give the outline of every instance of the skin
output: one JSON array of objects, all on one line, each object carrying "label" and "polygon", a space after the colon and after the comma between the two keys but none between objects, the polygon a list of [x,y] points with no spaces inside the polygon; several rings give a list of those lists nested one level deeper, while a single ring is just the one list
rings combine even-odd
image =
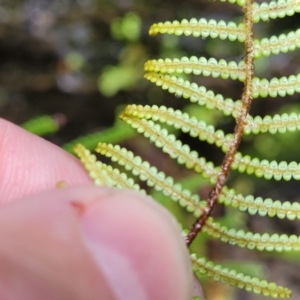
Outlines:
[{"label": "skin", "polygon": [[[168,212],[151,199],[136,192],[93,186],[81,164],[78,160],[54,145],[21,129],[6,121],[0,119],[0,241],[0,300],[44,299],[42,300],[77,299],[167,300],[190,300],[192,296],[192,274],[187,251],[176,222]],[[67,183],[67,187],[57,189],[57,182],[62,180]]]}]

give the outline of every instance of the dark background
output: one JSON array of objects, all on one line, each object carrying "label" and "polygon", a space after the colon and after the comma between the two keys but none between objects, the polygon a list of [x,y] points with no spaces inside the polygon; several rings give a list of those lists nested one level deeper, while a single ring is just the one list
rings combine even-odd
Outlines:
[{"label": "dark background", "polygon": [[[232,119],[211,111],[191,105],[185,100],[177,98],[143,79],[143,64],[147,59],[160,57],[203,56],[239,61],[243,59],[243,46],[236,42],[187,37],[164,36],[148,37],[148,27],[155,22],[193,17],[241,22],[241,9],[234,5],[203,0],[170,1],[150,0],[34,0],[28,1],[0,0],[0,116],[15,123],[19,124],[44,114],[62,117],[61,130],[45,138],[60,146],[79,136],[106,129],[114,124],[117,110],[128,103],[165,105],[186,110],[228,132],[232,131],[234,124]],[[300,299],[299,254],[276,255],[241,249],[203,238],[202,243],[195,251],[221,263],[285,285],[294,290],[293,300]],[[276,135],[264,134],[246,137],[241,146],[241,152],[261,159],[295,161],[299,162],[300,136],[297,132]],[[233,172],[228,183],[242,193],[288,201],[299,201],[299,182],[292,180],[288,182],[262,179]],[[255,232],[274,232],[300,235],[299,220],[293,221],[248,216],[231,209],[219,206],[214,213],[231,226],[239,225]],[[270,78],[298,74],[300,68],[299,51],[257,59],[256,64],[256,76]],[[155,165],[159,165],[168,174],[180,180],[191,173],[170,160],[146,140],[138,136],[121,142],[126,146]],[[283,98],[255,99],[250,114],[262,115],[295,111],[299,113],[299,94]],[[227,97],[239,100],[242,90],[242,83],[199,76],[191,80]],[[267,37],[297,29],[298,13],[292,17],[256,24],[256,38]],[[203,280],[207,298],[211,300],[230,299],[264,299],[258,296]],[[222,160],[222,153],[215,147],[179,134],[179,138],[208,159],[220,164]],[[196,188],[201,197],[206,197],[210,187],[206,182]]]}]

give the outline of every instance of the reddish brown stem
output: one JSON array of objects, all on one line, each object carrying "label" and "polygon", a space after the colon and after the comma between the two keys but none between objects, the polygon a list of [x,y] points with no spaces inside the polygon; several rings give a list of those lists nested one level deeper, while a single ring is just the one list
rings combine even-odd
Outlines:
[{"label": "reddish brown stem", "polygon": [[189,247],[205,224],[217,202],[218,198],[227,179],[230,171],[230,168],[242,138],[246,118],[250,109],[252,101],[252,82],[254,70],[253,27],[252,4],[252,0],[246,0],[243,8],[244,16],[244,28],[246,36],[245,45],[245,74],[244,89],[242,95],[242,106],[240,114],[237,119],[231,144],[225,156],[221,166],[221,170],[217,178],[216,184],[212,189],[207,200],[207,206],[204,212],[193,224],[186,238],[186,243]]}]

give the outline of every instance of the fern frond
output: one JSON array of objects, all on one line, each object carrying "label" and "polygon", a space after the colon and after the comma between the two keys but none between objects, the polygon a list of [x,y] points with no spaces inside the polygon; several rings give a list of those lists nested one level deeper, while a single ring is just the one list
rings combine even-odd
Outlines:
[{"label": "fern frond", "polygon": [[291,131],[300,130],[300,115],[292,112],[289,116],[287,113],[281,114],[283,115],[275,114],[273,117],[268,115],[263,118],[259,116],[254,117],[250,116],[247,117],[245,126],[244,131],[245,134],[250,134],[251,132],[255,134],[269,132],[272,134],[278,133],[284,133],[287,131]]},{"label": "fern frond", "polygon": [[210,58],[208,59],[204,57],[197,58],[196,56],[189,57],[183,57],[180,59],[176,58],[172,60],[168,58],[164,60],[165,59],[151,60],[147,61],[144,66],[144,71],[146,72],[173,73],[181,73],[183,72],[187,74],[194,73],[192,74],[198,75],[202,74],[205,76],[220,77],[224,79],[230,78],[236,80],[234,79],[238,79],[242,82],[245,78],[245,64],[243,60],[238,64],[234,61],[227,62],[226,60],[222,59],[218,61],[214,58]]},{"label": "fern frond", "polygon": [[74,147],[74,151],[88,171],[90,176],[93,180],[96,185],[108,186],[113,187],[133,189],[138,190],[144,194],[147,193],[138,186],[132,178],[128,178],[128,177],[125,173],[121,173],[119,169],[116,169],[97,160],[95,155],[91,154],[91,152],[82,145],[78,144]]},{"label": "fern frond", "polygon": [[[219,172],[213,166],[211,162],[207,163],[204,159],[198,159],[198,155],[195,151],[191,151],[187,145],[182,145],[181,141],[177,140],[174,135],[169,135],[166,129],[161,129],[160,125],[144,119],[140,120],[137,114],[134,118],[129,112],[134,108],[130,107],[121,114],[120,118],[142,133],[166,153],[171,157],[177,159],[178,163],[185,164],[187,168],[192,168],[199,173],[205,178],[209,175],[213,181]],[[240,172],[247,172],[247,174],[254,174],[258,177],[263,177],[266,179],[271,179],[280,180],[282,179],[289,180],[293,178],[300,181],[300,165],[295,162],[288,163],[284,161],[278,163],[275,161],[270,162],[266,159],[260,160],[257,158],[252,158],[248,155],[243,156],[239,151],[234,156],[231,168]],[[222,130],[215,131],[212,125],[208,126],[203,122],[195,123],[195,119],[189,119],[188,114],[173,115],[175,121],[175,117],[178,117],[177,123],[177,127],[182,126],[183,132],[192,132],[192,136],[198,136],[202,140],[206,140],[210,143],[214,143],[218,146],[225,152],[228,150],[228,146],[232,139],[231,135],[225,136]],[[167,109],[162,109],[164,115],[160,120],[167,116]],[[168,112],[172,115],[172,109]],[[169,124],[173,121],[169,120]],[[156,115],[159,119],[159,114]]]},{"label": "fern frond", "polygon": [[150,165],[147,161],[143,161],[140,156],[134,156],[134,154],[130,151],[117,145],[116,146],[110,145],[112,144],[99,143],[95,150],[99,153],[105,156],[110,158],[112,161],[116,161],[119,165],[124,166],[125,169],[131,171],[135,176],[139,176],[141,180],[146,182],[148,186],[153,187],[157,190],[162,192],[166,195],[172,197],[170,198],[179,203],[181,206],[186,208],[187,211],[192,212],[197,216],[200,216],[205,208],[205,201],[200,201],[199,196],[195,194],[192,195],[190,191],[182,189],[180,185],[174,183],[174,179],[170,176],[166,176],[162,171],[158,171],[156,167]]},{"label": "fern frond", "polygon": [[[300,115],[295,113],[261,117],[249,115],[249,111],[253,98],[262,97],[283,97],[300,92],[300,74],[287,77],[267,79],[254,77],[254,61],[256,57],[288,52],[300,47],[300,30],[254,41],[253,23],[292,15],[300,11],[300,0],[281,0],[258,4],[250,0],[227,0],[243,7],[244,21],[240,24],[230,22],[201,19],[194,19],[153,24],[149,30],[150,35],[169,34],[226,39],[234,41],[244,42],[245,50],[244,60],[239,63],[193,56],[189,58],[151,60],[145,63],[145,78],[178,97],[182,97],[209,109],[217,109],[225,115],[230,115],[237,121],[233,134],[226,134],[221,130],[216,130],[214,126],[207,124],[180,111],[165,107],[132,105],[126,107],[120,118],[147,138],[179,163],[209,179],[213,186],[206,201],[200,200],[199,196],[183,188],[170,177],[124,148],[103,143],[98,144],[96,151],[116,162],[155,190],[161,192],[194,214],[197,218],[185,236],[187,247],[191,244],[197,235],[202,229],[212,236],[228,243],[251,249],[271,251],[283,251],[300,250],[300,237],[274,234],[246,232],[220,225],[210,217],[216,202],[225,204],[249,213],[292,220],[300,218],[300,204],[251,196],[243,196],[225,185],[230,169],[268,179],[300,180],[300,163],[294,162],[260,160],[241,153],[237,151],[244,134],[269,132],[273,134],[277,132],[295,131],[300,129]],[[206,274],[216,280],[267,296],[287,298],[291,296],[291,290],[232,271],[191,255],[194,271]],[[80,146],[75,149],[96,183],[124,187],[139,188],[130,177],[102,163],[97,164],[94,156]],[[242,81],[244,85],[240,100],[234,101],[187,80],[169,74],[181,73],[217,77]],[[187,145],[183,143],[156,121],[164,123],[209,143],[214,144],[226,154],[220,167],[215,167],[213,163],[201,157]]]},{"label": "fern frond", "polygon": [[277,1],[272,1],[269,3],[264,2],[260,4],[256,3],[253,3],[253,21],[256,23],[260,21],[260,20],[265,21],[267,21],[271,19],[282,18],[286,16],[291,16],[298,12],[300,12],[300,1],[298,0],[279,0]]},{"label": "fern frond", "polygon": [[[271,97],[275,97],[279,96],[283,97],[287,95],[292,95],[300,92],[300,74],[296,75],[290,75],[289,77],[273,78],[270,81],[265,78],[261,79],[257,77],[253,78],[252,87],[252,94],[253,98],[270,96]],[[167,90],[171,93],[174,93],[179,96],[183,96],[183,98],[191,98],[191,102],[196,102],[200,100],[199,97],[198,90],[202,88],[202,87],[199,88],[197,84],[191,83],[187,80],[173,76],[164,75],[161,73],[156,74],[155,72],[145,72],[144,77],[154,83],[158,86],[162,86],[162,89]],[[242,77],[238,78],[242,80]],[[204,103],[203,99],[201,102]]]},{"label": "fern frond", "polygon": [[207,162],[203,157],[199,158],[197,151],[191,151],[189,146],[185,144],[183,145],[181,141],[176,139],[175,135],[167,133],[169,132],[158,124],[156,124],[151,120],[142,120],[131,118],[121,115],[120,118],[135,128],[153,143],[164,152],[168,154],[171,158],[176,159],[179,164],[183,164],[189,169],[194,169],[198,173],[202,174],[202,178],[209,178],[210,182],[214,183],[216,179],[219,172],[219,169],[215,167],[212,162]]},{"label": "fern frond", "polygon": [[282,34],[278,36],[275,36],[275,35],[270,38],[264,38],[261,40],[255,40],[254,43],[254,49],[255,57],[266,56],[270,56],[270,54],[274,54],[276,55],[280,53],[281,52],[285,53],[289,51],[293,51],[297,48],[300,48],[300,28],[295,31],[292,31],[287,34]]},{"label": "fern frond", "polygon": [[159,121],[175,127],[176,129],[180,129],[182,132],[189,133],[193,137],[199,137],[200,140],[213,144],[213,143],[222,148],[224,152],[228,150],[229,143],[232,141],[232,134],[225,135],[223,131],[219,130],[215,131],[214,125],[208,125],[203,121],[199,121],[195,118],[190,116],[186,113],[179,110],[175,110],[172,108],[168,108],[164,106],[159,107],[155,105],[151,107],[147,105],[146,106],[138,105],[128,105],[122,113],[121,118],[125,116],[129,118],[148,119],[152,119],[154,121]]},{"label": "fern frond", "polygon": [[[273,251],[271,250],[282,251],[297,250],[300,248],[299,239],[295,236],[288,237],[284,235],[253,234],[250,232],[245,233],[242,229],[236,232],[233,228],[229,230],[225,227],[213,222],[211,217],[206,223],[203,229],[209,234],[216,238],[220,238],[223,242],[227,242],[251,249],[256,248],[260,250]],[[240,288],[244,288],[248,291],[253,291],[257,293],[261,293],[267,296],[288,297],[289,290],[281,287],[277,287],[274,283],[268,283],[255,278],[251,278],[240,273],[238,274],[234,271],[230,271],[203,259],[198,259],[193,255],[191,255],[192,263],[196,272],[203,273],[215,280],[230,284]],[[97,162],[95,156],[93,155],[81,145],[77,145],[75,149],[77,153],[81,158],[86,168],[90,170],[90,176],[96,180],[96,184],[102,184],[126,188],[132,188],[139,189],[138,185],[134,184],[132,178],[129,185],[124,172],[122,177],[119,171],[107,165],[108,168],[103,168],[104,164]],[[139,158],[128,155],[128,160],[125,164],[125,157],[130,152],[117,146],[113,147],[111,145],[99,144],[98,152],[105,154],[101,149],[110,149],[109,151],[113,160],[117,160],[123,162],[126,169],[130,169],[129,164],[132,161],[138,164],[146,166],[146,171],[140,174],[141,179],[147,178],[149,180],[157,178],[162,181],[163,190],[165,194],[169,195],[175,191],[178,187],[172,183],[172,192],[168,192],[166,188],[169,179],[164,175],[151,167],[152,171],[148,170],[153,176],[149,176],[147,169],[150,165],[144,162],[141,162]],[[199,203],[190,203],[187,208],[188,210],[197,208],[199,214]],[[122,157],[111,153],[112,148],[119,153],[123,153]],[[181,190],[189,200],[193,198],[193,196]],[[98,181],[100,177],[105,179],[100,182]],[[135,175],[139,175],[136,172],[132,171]],[[156,186],[159,186],[158,182],[155,182]],[[181,205],[184,203],[180,199]]]},{"label": "fern frond", "polygon": [[102,168],[102,163],[98,161],[97,160],[95,155],[93,154],[81,144],[77,144],[73,149],[76,154],[79,158],[89,173],[89,176],[93,179],[95,184],[97,185],[114,186],[115,184],[114,180],[111,179],[113,178],[108,177],[106,173]]},{"label": "fern frond", "polygon": [[[220,94],[215,95],[213,91],[209,90],[202,86],[200,87],[195,83],[191,83],[187,80],[175,76],[171,76],[153,72],[146,72],[144,77],[159,86],[168,91],[184,98],[189,98],[192,103],[197,103],[200,105],[204,105],[209,109],[215,108],[221,111],[226,115],[231,115],[236,118],[239,114],[241,109],[241,104],[240,100],[234,102],[231,98],[226,99]],[[259,116],[255,117],[247,116],[244,132],[248,134],[252,131],[253,133],[266,132],[275,133],[276,131],[283,132],[286,130],[292,131],[299,127],[299,115],[292,113],[289,117],[286,113],[281,116],[277,114],[273,117],[267,116],[263,119]],[[285,97],[286,93],[293,94],[296,92],[300,92],[300,74],[296,77],[293,75],[288,78],[284,77],[280,79],[275,78],[270,81],[263,79],[261,80],[257,78],[254,79],[254,91],[253,96],[257,97],[270,95],[270,96],[274,97],[278,94]]]},{"label": "fern frond", "polygon": [[261,216],[267,216],[272,217],[276,216],[281,219],[286,218],[290,220],[300,219],[300,204],[297,202],[291,203],[288,201],[282,202],[278,200],[273,200],[269,198],[264,199],[260,197],[255,197],[252,195],[243,196],[242,194],[236,194],[235,189],[229,189],[225,186],[222,191],[218,200],[219,203],[223,203],[227,206],[230,205],[235,208],[237,208],[241,211],[248,211],[248,213],[252,215],[257,214]]},{"label": "fern frond", "polygon": [[287,163],[286,161],[282,161],[278,163],[277,161],[273,161],[269,162],[268,160],[264,159],[260,161],[258,158],[252,158],[248,155],[242,156],[242,154],[238,152],[235,156],[231,168],[240,172],[247,172],[247,174],[255,174],[258,178],[263,177],[268,180],[272,178],[279,180],[283,179],[288,181],[292,178],[296,180],[300,180],[300,164],[294,161]]},{"label": "fern frond", "polygon": [[[188,115],[179,111],[175,111],[171,108],[152,106],[154,107],[132,105],[127,106],[120,117],[134,127],[137,127],[140,132],[147,132],[148,136],[152,130],[153,138],[149,137],[152,141],[159,136],[160,140],[158,146],[167,145],[168,150],[173,143],[173,152],[177,153],[179,158],[183,154],[178,152],[174,149],[175,139],[173,135],[169,142],[166,134],[166,136],[159,131],[159,128],[156,124],[155,129],[151,122],[148,126],[144,119],[139,121],[133,118],[141,118],[157,120],[179,128],[184,132],[192,132],[190,136],[198,136],[202,140],[206,140],[211,143],[215,143],[218,146],[222,146],[223,151],[226,151],[226,147],[233,137],[230,134],[225,136],[221,131],[215,132],[213,126],[208,126],[202,121],[196,122],[196,119],[190,119]],[[252,159],[248,156],[243,156],[238,152],[231,168],[237,169],[241,172],[253,173],[257,176],[263,176],[267,179],[275,178],[277,180],[283,178],[286,180],[293,178],[299,181],[300,177],[300,165],[295,162],[288,163],[282,162],[278,164],[274,161],[269,163],[266,159],[260,162],[257,158]],[[270,217],[276,215],[281,218],[285,216],[290,219],[294,219],[295,217],[300,215],[297,211],[300,207],[296,204],[291,205],[288,201],[282,204],[278,201],[273,202],[269,199],[262,203],[261,198],[257,198],[254,202],[249,200],[253,198],[247,197],[244,199],[240,196],[233,199],[233,189],[229,194],[225,186],[221,193],[220,198],[220,202],[233,202],[235,207],[239,207],[243,212],[247,208],[250,214],[254,214],[258,211],[260,215],[268,214]],[[211,174],[211,179],[215,179],[219,170],[214,169],[214,171],[210,170]],[[195,172],[203,173],[204,166],[199,167],[196,163]],[[193,164],[186,158],[190,166]],[[179,161],[184,161],[184,158]],[[165,152],[168,153],[167,149]]]},{"label": "fern frond", "polygon": [[212,38],[229,39],[230,41],[239,40],[240,42],[244,42],[246,37],[245,33],[244,24],[237,24],[233,22],[228,22],[222,21],[208,20],[204,18],[198,19],[193,18],[190,20],[183,19],[180,23],[178,20],[172,22],[168,21],[163,23],[163,22],[156,23],[151,26],[149,30],[149,34],[153,36],[160,34],[174,34],[178,36],[183,35],[183,34],[187,36],[192,35],[195,37],[206,37],[210,36]]},{"label": "fern frond", "polygon": [[288,236],[285,234],[280,235],[276,234],[269,235],[268,233],[260,234],[258,233],[246,232],[243,230],[230,229],[225,226],[221,226],[218,222],[214,222],[213,218],[209,218],[203,227],[203,230],[215,238],[219,239],[223,242],[231,243],[229,244],[233,245],[237,245],[242,248],[246,247],[249,249],[257,249],[261,251],[265,250],[268,251],[275,251],[279,252],[284,251],[293,251],[291,250],[300,251],[300,238],[295,235]]},{"label": "fern frond", "polygon": [[[208,125],[203,121],[199,121],[195,118],[190,116],[186,113],[184,113],[180,110],[176,110],[162,106],[159,107],[155,105],[151,106],[145,105],[127,105],[122,114],[128,117],[151,119],[154,121],[158,121],[173,126],[177,129],[181,129],[183,132],[188,133],[193,137],[199,137],[200,140],[206,141],[211,144],[215,143],[218,147],[222,147],[225,152],[232,138],[232,134],[225,135],[222,130],[215,131],[214,126]],[[244,134],[254,133],[255,134],[268,132],[272,134],[279,133],[283,133],[290,131],[300,130],[300,115],[295,113],[287,114],[285,113],[281,115],[277,114],[273,116],[268,115],[264,117],[257,116],[253,117],[249,115],[247,116],[244,129]]]},{"label": "fern frond", "polygon": [[219,265],[215,265],[213,262],[209,261],[204,258],[198,258],[194,253],[190,256],[193,268],[196,273],[204,274],[210,277],[216,281],[219,281],[223,283],[226,283],[251,292],[252,291],[257,294],[262,294],[265,296],[270,296],[274,298],[287,298],[291,296],[291,291],[288,289],[281,286],[278,286],[274,283],[268,283],[267,281],[245,275],[241,273],[238,273],[234,270],[230,270]]},{"label": "fern frond", "polygon": [[150,72],[146,72],[144,75],[145,78],[159,86],[164,90],[168,90],[170,93],[174,93],[178,97],[182,97],[186,99],[190,98],[190,102],[194,103],[198,103],[199,105],[204,106],[208,109],[213,109],[215,108],[221,111],[226,115],[232,115],[236,117],[240,114],[241,108],[241,101],[234,102],[231,98],[224,99],[224,97],[220,94],[215,95],[213,91],[207,89],[203,86],[199,86],[195,83],[190,83],[189,81],[179,77],[166,75],[160,73]]},{"label": "fern frond", "polygon": [[268,95],[271,97],[275,97],[279,96],[284,97],[287,95],[292,95],[300,92],[300,74],[296,75],[290,75],[289,77],[273,78],[270,81],[266,79],[253,78],[252,87],[252,95],[254,98],[261,97],[267,97]]},{"label": "fern frond", "polygon": [[[274,1],[274,0],[268,3],[267,2],[259,3],[253,3],[252,6],[253,22],[256,23],[260,21],[260,20],[265,21],[269,21],[270,19],[283,18],[286,16],[291,16],[300,11],[300,6],[299,8],[300,0],[282,0]],[[246,1],[244,0],[219,0],[223,2],[227,1],[231,3],[235,3],[240,6],[244,6]]]}]

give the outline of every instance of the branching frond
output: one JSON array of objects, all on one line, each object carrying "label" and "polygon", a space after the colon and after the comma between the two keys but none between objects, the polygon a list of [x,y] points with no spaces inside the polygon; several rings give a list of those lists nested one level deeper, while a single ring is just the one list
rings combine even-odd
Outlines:
[{"label": "branching frond", "polygon": [[198,195],[194,194],[187,190],[182,189],[182,188],[179,184],[175,184],[174,180],[171,176],[166,176],[162,171],[158,171],[156,167],[150,165],[148,161],[144,161],[138,156],[134,156],[134,154],[126,149],[119,146],[118,145],[114,146],[110,144],[99,143],[95,150],[99,153],[107,157],[111,158],[112,161],[116,161],[119,165],[124,166],[125,169],[131,171],[134,175],[139,177],[141,181],[146,181],[147,185],[154,188],[159,191],[161,191],[166,195],[171,197],[174,201],[178,202],[181,206],[186,208],[188,212],[189,211],[193,212],[196,216],[200,216],[205,208],[205,202],[201,202]]},{"label": "branching frond", "polygon": [[232,140],[232,134],[225,135],[223,131],[219,130],[215,131],[214,125],[208,125],[203,121],[198,121],[195,117],[191,117],[186,113],[184,113],[180,110],[176,110],[162,106],[159,107],[155,105],[151,107],[150,106],[132,105],[128,105],[122,113],[120,117],[125,120],[132,125],[135,124],[133,119],[151,119],[154,121],[159,121],[175,127],[176,129],[180,129],[182,132],[189,133],[193,137],[198,137],[201,141],[206,141],[211,144],[215,144],[219,147],[223,147],[222,148],[225,153],[228,149],[229,144]]},{"label": "branching frond", "polygon": [[[245,47],[244,59],[239,63],[222,59],[199,57],[149,60],[145,65],[145,78],[171,93],[207,108],[221,111],[224,115],[233,117],[236,125],[233,133],[225,134],[223,130],[216,130],[214,126],[190,116],[186,113],[163,106],[128,105],[119,118],[146,137],[157,147],[181,164],[208,179],[213,186],[206,201],[200,200],[199,196],[182,187],[172,178],[124,148],[103,142],[98,144],[96,151],[112,160],[154,189],[161,192],[184,207],[197,218],[185,238],[188,247],[201,230],[224,242],[244,248],[271,251],[300,251],[300,237],[266,233],[254,233],[228,228],[213,220],[210,215],[217,202],[245,211],[252,215],[286,218],[290,220],[300,219],[300,204],[258,197],[251,195],[244,196],[225,185],[230,169],[254,175],[259,178],[282,180],[300,180],[300,163],[260,159],[237,152],[243,135],[268,132],[272,134],[300,130],[300,115],[295,113],[261,117],[250,115],[249,111],[253,98],[263,97],[284,97],[300,92],[300,74],[287,77],[267,79],[255,77],[254,68],[254,58],[288,52],[300,47],[300,29],[261,40],[254,40],[253,23],[291,16],[300,11],[300,0],[281,0],[258,4],[250,0],[228,0],[243,7],[244,21],[240,23],[201,19],[196,19],[159,23],[152,25],[149,31],[150,35],[169,34],[226,39],[244,43]],[[195,272],[207,275],[215,280],[268,296],[285,298],[291,296],[291,290],[223,268],[195,255],[190,255]],[[141,189],[136,183],[124,173],[105,164],[96,161],[96,157],[79,144],[75,150],[96,183],[112,186]],[[180,77],[180,73],[208,76],[215,78],[239,80],[244,86],[240,99],[235,101]],[[216,167],[180,141],[174,134],[170,134],[163,124],[172,126],[191,136],[215,145],[225,153],[221,166]]]},{"label": "branching frond", "polygon": [[139,185],[135,183],[133,179],[128,177],[125,173],[121,173],[119,169],[112,168],[112,167],[101,162],[96,160],[96,156],[90,153],[90,151],[80,144],[78,144],[74,147],[74,151],[80,159],[85,167],[89,172],[89,176],[94,180],[95,185],[102,185],[114,187],[133,189],[141,191],[143,194],[145,191],[140,189]]},{"label": "branching frond", "polygon": [[[287,95],[292,95],[300,92],[300,74],[296,75],[298,76],[292,75],[288,77],[274,78],[273,77],[270,81],[264,78],[260,79],[256,77],[253,79],[252,86],[252,94],[253,98],[261,97],[265,97],[269,96],[273,98],[279,96],[284,97]],[[146,72],[144,77],[152,82],[154,82],[157,86],[161,86],[164,90],[168,89],[170,93],[174,93],[179,96],[183,96],[185,98],[190,98],[194,102],[199,101],[199,91],[202,87],[199,88],[197,84],[191,83],[187,80],[173,76],[164,76],[160,73],[156,74],[152,71],[153,72]],[[221,76],[221,72],[214,72],[215,77]],[[208,76],[211,75],[210,70],[204,74]],[[237,75],[237,73],[231,73],[232,77]],[[228,78],[230,71],[228,71],[227,75],[224,73]],[[244,76],[240,76],[241,82]],[[163,71],[167,72],[167,68]]]},{"label": "branching frond", "polygon": [[189,169],[194,169],[198,173],[202,174],[202,178],[209,178],[211,183],[214,183],[219,172],[219,169],[214,167],[214,165],[212,162],[208,162],[203,158],[199,158],[197,151],[191,151],[188,145],[183,145],[181,141],[176,139],[175,135],[167,133],[169,132],[158,124],[156,124],[151,120],[141,120],[137,119],[129,118],[121,114],[120,118],[135,128],[152,142],[159,148],[161,148],[163,152],[167,153],[170,157],[177,160],[179,164],[183,164]]},{"label": "branching frond", "polygon": [[[226,151],[228,144],[232,138],[232,134],[225,135],[222,130],[215,131],[214,126],[206,124],[206,122],[197,120],[195,117],[191,117],[186,113],[184,113],[180,110],[176,110],[162,106],[159,107],[155,105],[151,106],[145,105],[146,106],[132,104],[126,107],[122,113],[124,115],[130,118],[151,119],[154,121],[158,121],[173,126],[177,129],[181,129],[183,132],[188,133],[193,137],[199,137],[200,140],[207,141],[208,143],[215,144],[219,147],[222,147],[223,151]],[[300,115],[293,112],[294,113],[288,114],[285,113],[281,115],[275,113],[274,117],[267,115],[263,118],[259,116],[253,117],[249,115],[247,116],[244,130],[244,134],[255,134],[268,132],[272,134],[281,133],[285,133],[288,131],[292,132],[300,129]]]},{"label": "branching frond", "polygon": [[[169,135],[166,129],[161,129],[161,126],[151,121],[146,120],[150,115],[150,107],[146,107],[144,114],[133,113],[135,116],[131,114],[135,107],[130,106],[121,114],[120,118],[125,121],[147,137],[166,153],[171,157],[177,159],[180,164],[185,164],[187,168],[192,168],[197,172],[203,174],[204,178],[209,177],[214,179],[218,171],[211,169],[213,165],[199,159],[197,153],[190,151],[188,145],[182,145],[181,141],[177,140],[174,135]],[[282,179],[289,180],[293,178],[300,181],[300,164],[293,162],[288,163],[284,161],[278,163],[275,161],[270,162],[265,159],[260,161],[258,158],[252,158],[248,155],[244,156],[241,153],[237,152],[234,157],[231,168],[249,174],[254,174],[258,177],[263,177],[267,179],[281,180]],[[204,121],[198,122],[193,117],[192,119],[186,114],[179,113],[175,114],[163,107],[160,112],[156,114],[156,118],[162,121],[166,120],[168,124],[173,124],[176,128],[181,128],[183,132],[190,132],[191,136],[197,136],[202,140],[206,140],[210,143],[214,143],[221,148],[224,152],[228,151],[229,146],[232,141],[232,134],[225,136],[222,130],[215,131],[213,125],[207,126]],[[145,119],[140,119],[143,115],[148,115]],[[169,117],[173,115],[173,120]]]}]

